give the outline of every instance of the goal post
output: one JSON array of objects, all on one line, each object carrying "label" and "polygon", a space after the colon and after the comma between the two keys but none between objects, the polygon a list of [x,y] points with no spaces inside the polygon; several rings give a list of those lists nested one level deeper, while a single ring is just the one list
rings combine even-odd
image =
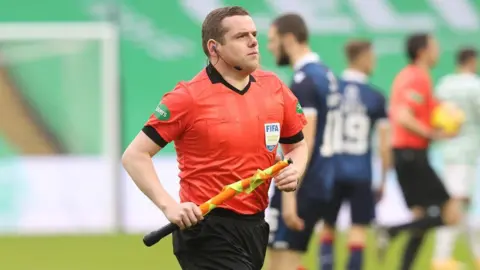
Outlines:
[{"label": "goal post", "polygon": [[[43,220],[44,225],[31,228],[25,225],[20,217],[12,226],[15,231],[40,232],[57,229],[66,232],[101,231],[115,230],[121,225],[119,203],[121,142],[119,68],[119,36],[116,24],[105,22],[22,22],[18,23],[0,23],[0,68],[5,69],[1,74],[14,73],[21,83],[11,78],[5,79],[0,76],[0,96],[4,95],[14,110],[18,110],[22,115],[31,112],[33,121],[39,116],[53,121],[44,133],[41,126],[33,132],[45,134],[38,144],[47,144],[51,142],[50,152],[41,150],[49,147],[23,147],[28,138],[22,140],[14,134],[24,134],[28,129],[28,124],[21,130],[15,130],[4,120],[0,121],[0,134],[11,134],[0,139],[0,145],[5,144],[17,149],[16,159],[21,163],[21,173],[30,193],[40,192],[33,181],[37,176],[47,183],[51,183],[52,196],[56,196],[58,192],[69,192],[78,197],[71,207],[86,217],[91,206],[98,203],[108,217],[101,218],[102,213],[98,212],[95,223],[67,217],[49,223]],[[26,85],[34,104],[48,89],[53,100],[37,104],[43,111],[33,113],[24,106],[15,106],[14,102],[25,98],[15,94],[12,85],[20,89]],[[90,132],[85,130],[79,120],[84,115],[89,115],[85,119],[98,119],[99,129],[97,139],[92,134],[97,128],[92,127]],[[46,212],[49,206],[38,206],[39,201],[33,199],[25,204],[30,210],[14,210],[22,211],[21,216],[28,212]],[[54,107],[58,107],[67,95],[70,102],[63,104],[70,115],[62,118],[52,120],[56,113]],[[55,183],[60,183],[63,179],[51,180],[52,176],[61,178],[62,173],[72,180],[70,191],[67,183],[60,188]],[[83,162],[94,158],[101,158],[102,166],[94,170],[95,162]],[[95,96],[100,99],[98,106],[89,107],[88,102],[95,103]],[[103,188],[88,193],[88,189],[95,188],[95,182]],[[84,210],[80,200],[82,195],[87,203]],[[48,69],[50,79],[39,73]],[[66,216],[69,209],[55,209]],[[56,132],[60,133],[54,140],[50,135]],[[96,170],[95,181],[90,178],[95,174],[91,171]],[[34,214],[23,219],[35,219]],[[81,94],[82,90],[92,95]],[[57,201],[62,202],[69,198],[64,198]],[[76,186],[73,181],[82,183]],[[32,168],[38,168],[33,174]],[[56,141],[59,146],[55,149]],[[2,155],[0,146],[0,160]]]}]

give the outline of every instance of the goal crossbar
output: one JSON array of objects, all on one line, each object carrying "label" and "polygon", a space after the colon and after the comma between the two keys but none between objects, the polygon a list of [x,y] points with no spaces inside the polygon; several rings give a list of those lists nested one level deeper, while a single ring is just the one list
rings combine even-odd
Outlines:
[{"label": "goal crossbar", "polygon": [[24,40],[47,39],[117,39],[117,34],[116,27],[110,23],[104,22],[38,22],[33,23],[30,22],[26,23],[0,23],[0,39],[5,40],[19,39]]}]

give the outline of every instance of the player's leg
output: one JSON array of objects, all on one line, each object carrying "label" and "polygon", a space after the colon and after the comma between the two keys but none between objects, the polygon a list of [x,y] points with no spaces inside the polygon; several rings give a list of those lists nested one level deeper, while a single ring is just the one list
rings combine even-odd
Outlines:
[{"label": "player's leg", "polygon": [[334,269],[334,250],[335,228],[335,223],[324,222],[323,226],[320,232],[319,237],[318,255],[317,259],[320,270],[330,270]]},{"label": "player's leg", "polygon": [[[474,213],[478,216],[471,215],[467,223],[467,239],[469,240],[469,244],[474,258],[475,260],[475,270],[480,270],[480,218],[479,218],[477,213]],[[474,206],[477,207],[479,206]]]},{"label": "player's leg", "polygon": [[352,183],[351,186],[351,190],[349,198],[351,211],[351,217],[352,225],[350,230],[348,239],[349,253],[348,270],[359,270],[363,268],[364,256],[364,252],[367,242],[367,235],[368,227],[375,216],[375,199],[371,182],[367,180],[367,181]]},{"label": "player's leg", "polygon": [[[462,215],[461,212],[461,205],[455,200],[449,199],[446,203],[441,206],[435,205],[429,206],[425,211],[427,214],[411,222],[400,225],[390,227],[388,230],[390,235],[397,235],[400,231],[405,230],[427,230],[445,225],[457,225],[461,220]],[[423,205],[421,208],[424,209]]]},{"label": "player's leg", "polygon": [[458,224],[461,219],[461,205],[455,200],[451,200],[449,195],[444,185],[434,170],[429,164],[426,151],[413,150],[405,152],[401,152],[404,160],[403,159],[402,177],[397,169],[397,173],[400,185],[409,206],[416,206],[425,209],[425,216],[414,221],[389,228],[390,233],[395,235],[402,230],[426,230],[444,225],[445,224],[451,225]]},{"label": "player's leg", "polygon": [[307,250],[310,238],[314,229],[315,224],[317,223],[324,208],[323,203],[317,200],[313,200],[299,195],[297,201],[298,215],[304,222],[304,229],[301,231],[295,231],[288,228],[283,220],[280,207],[275,210],[271,207],[270,214],[275,213],[276,217],[270,215],[270,219],[276,221],[270,222],[269,253],[268,257],[269,259],[269,270],[295,270],[300,267],[303,256]]},{"label": "player's leg", "polygon": [[474,177],[471,187],[472,193],[471,199],[473,200],[469,201],[468,213],[465,219],[466,230],[466,234],[470,247],[470,249],[475,260],[475,270],[480,270],[480,200],[478,200],[477,194],[478,189],[473,182],[476,182],[476,177]]},{"label": "player's leg", "polygon": [[271,247],[269,250],[269,268],[267,269],[274,270],[278,269],[289,270],[294,270],[301,269],[301,262],[304,252],[301,252],[284,248],[275,247]]},{"label": "player's leg", "polygon": [[[471,184],[475,177],[475,169],[473,166],[462,164],[449,164],[445,166],[444,181],[445,186],[451,196],[451,200],[456,202],[454,204],[463,205],[462,209],[466,209],[470,195]],[[463,225],[463,221],[461,225],[445,226],[440,227],[436,232],[436,243],[434,247],[433,269],[443,269],[460,264],[451,258],[453,248],[457,238],[457,236]]]},{"label": "player's leg", "polygon": [[268,253],[268,269],[273,270],[277,268],[281,263],[282,255],[286,254],[286,256],[290,257],[294,257],[293,259],[294,261],[301,260],[302,253],[293,252],[289,252],[287,239],[286,238],[287,228],[282,217],[282,212],[281,191],[275,188],[275,191],[271,199],[271,204],[268,213],[268,221],[270,228],[269,236]]},{"label": "player's leg", "polygon": [[[416,196],[411,198],[411,204],[417,205],[411,208],[414,215],[414,221],[408,224],[402,226],[410,232],[408,241],[405,247],[401,269],[406,270],[411,268],[424,241],[427,233],[429,229],[443,224],[441,205],[442,197],[434,194],[442,194],[442,192],[436,191],[435,184],[429,182],[431,181],[425,181],[424,185],[418,185],[417,190],[419,192]],[[429,185],[431,188],[431,194],[429,194]],[[392,234],[397,234],[400,230],[394,229],[398,231]],[[429,178],[419,178],[424,180]]]},{"label": "player's leg", "polygon": [[[416,229],[418,230],[411,230],[408,235],[408,239],[403,252],[401,267],[400,269],[405,270],[409,270],[414,263],[417,256],[418,252],[424,241],[426,236],[426,230]],[[425,217],[425,213],[423,207],[412,207],[410,209],[414,220],[419,220]]]},{"label": "player's leg", "polygon": [[410,269],[418,252],[420,247],[424,240],[425,236],[429,229],[441,226],[445,224],[454,224],[459,221],[454,219],[457,218],[458,208],[456,208],[455,201],[448,199],[442,204],[441,202],[446,200],[447,194],[441,190],[443,190],[441,183],[436,185],[434,181],[426,181],[427,183],[421,189],[423,194],[429,194],[418,201],[420,206],[421,207],[415,207],[413,213],[416,218],[413,222],[403,225],[397,226],[391,234],[395,234],[404,229],[408,230],[410,233],[410,237],[405,250],[401,269]]},{"label": "player's leg", "polygon": [[181,267],[185,270],[231,269],[247,270],[256,269],[261,269],[264,262],[268,240],[269,227],[263,215],[259,214],[247,216],[241,216],[231,211],[218,208],[209,213],[203,221],[191,228],[173,232],[173,244],[174,252]]},{"label": "player's leg", "polygon": [[[291,244],[289,241],[289,235],[293,234],[284,222],[280,211],[276,209],[270,209],[270,214],[272,214],[272,210],[274,210],[275,216],[271,215],[270,218],[272,219],[269,223],[271,228],[275,226],[275,230],[271,230],[269,238],[268,259],[268,269],[272,270],[279,269],[293,270],[300,266],[304,250],[296,250],[291,248]],[[276,220],[272,222],[273,218]]]},{"label": "player's leg", "polygon": [[334,242],[336,230],[335,230],[337,218],[341,207],[345,192],[344,185],[341,181],[336,180],[334,183],[334,186],[332,190],[332,197],[326,205],[325,210],[324,220],[324,224],[320,233],[319,241],[318,256],[318,264],[321,270],[334,270],[334,260],[335,256],[334,251]]},{"label": "player's leg", "polygon": [[[279,233],[269,246],[269,270],[292,270],[301,269],[302,261],[303,256],[307,250],[309,241],[314,228],[314,224],[305,224],[304,231],[294,231],[286,228],[285,224],[282,224],[284,234]],[[279,237],[284,237],[283,240]]]},{"label": "player's leg", "polygon": [[[466,199],[464,195],[455,198],[455,196],[450,196],[444,183],[438,176],[431,166],[426,167],[425,176],[428,180],[428,186],[425,186],[424,192],[430,195],[425,198],[424,205],[425,206],[441,206],[441,213],[440,218],[434,218],[438,220],[438,227],[444,225],[452,227],[456,227],[462,222],[464,214],[464,208]],[[427,211],[427,216],[435,216],[435,213],[428,213],[430,209],[426,207]],[[461,193],[465,193],[465,191],[461,191]]]},{"label": "player's leg", "polygon": [[[422,198],[426,195],[421,187],[424,186],[422,182],[424,180],[422,175],[417,168],[416,155],[415,150],[407,149],[394,149],[394,155],[395,169],[398,182],[407,206],[411,211],[413,215],[413,222],[392,227],[386,228],[379,228],[376,233],[377,237],[378,252],[381,259],[385,257],[386,251],[389,245],[390,238],[394,237],[403,229],[410,229],[412,224],[424,218],[425,214],[424,209],[422,206]],[[411,231],[403,255],[403,261],[401,269],[409,269],[414,260],[419,249],[424,240],[425,230],[417,229],[415,231]]]},{"label": "player's leg", "polygon": [[410,159],[409,168],[413,173],[411,179],[415,184],[411,183],[407,193],[410,192],[408,204],[423,209],[425,214],[423,216],[412,222],[391,228],[390,229],[391,234],[396,234],[400,231],[405,229],[411,231],[411,238],[406,248],[404,256],[403,269],[409,269],[417,253],[426,233],[429,229],[447,224],[453,225],[459,222],[460,212],[459,206],[455,201],[451,199],[445,187],[440,179],[429,163],[426,151],[416,151],[405,152]]}]

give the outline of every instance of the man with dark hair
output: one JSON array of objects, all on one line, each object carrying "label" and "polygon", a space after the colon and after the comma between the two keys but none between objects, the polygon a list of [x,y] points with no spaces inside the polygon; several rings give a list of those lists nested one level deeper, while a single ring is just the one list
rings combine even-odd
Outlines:
[{"label": "man with dark hair", "polygon": [[288,270],[297,269],[301,263],[302,255],[306,252],[310,238],[316,224],[324,215],[326,202],[328,201],[333,181],[333,172],[332,153],[329,145],[323,138],[326,116],[329,110],[338,105],[339,98],[337,81],[333,73],[324,65],[320,61],[318,55],[312,52],[308,43],[308,30],[303,20],[298,14],[286,14],[275,19],[270,28],[268,36],[268,48],[275,58],[278,65],[282,66],[291,65],[295,73],[290,87],[302,106],[308,122],[303,131],[309,148],[309,165],[298,191],[294,193],[285,193],[276,188],[271,201],[269,222],[271,229],[269,244],[270,250],[269,254],[270,270]]},{"label": "man with dark hair", "polygon": [[[432,66],[436,64],[437,59],[438,55],[438,50],[436,42],[429,34],[423,33],[418,33],[412,35],[408,37],[406,46],[406,50],[408,61],[412,64],[417,61],[418,58],[421,51],[431,47],[429,51],[429,62]],[[429,44],[433,42],[435,44]]]},{"label": "man with dark hair", "polygon": [[428,229],[440,226],[444,224],[457,224],[460,219],[460,205],[451,199],[445,187],[428,161],[428,148],[431,141],[449,138],[454,135],[433,128],[431,124],[431,115],[433,110],[438,103],[433,94],[429,71],[437,63],[439,47],[434,37],[428,34],[415,34],[408,38],[406,46],[407,53],[410,63],[402,70],[398,74],[393,82],[390,103],[390,118],[392,126],[392,144],[394,155],[394,163],[398,181],[407,205],[411,210],[415,218],[414,222],[392,227],[378,232],[378,243],[381,249],[385,248],[388,243],[388,238],[396,235],[402,230],[411,230],[411,235],[404,254],[402,269],[410,269],[419,248]]},{"label": "man with dark hair", "polygon": [[[443,162],[443,177],[444,183],[452,199],[463,205],[463,209],[468,209],[476,177],[477,161],[480,155],[480,123],[479,119],[480,113],[480,79],[477,74],[477,51],[472,48],[464,48],[459,50],[456,57],[457,72],[443,76],[438,82],[436,94],[437,98],[444,102],[448,102],[462,109],[465,117],[465,121],[457,137],[438,144]],[[456,238],[462,227],[467,229],[469,239],[479,268],[480,268],[480,226],[473,220],[469,223],[467,218],[462,226],[443,226],[436,231],[436,244],[434,249],[433,270],[458,269],[460,263],[452,258],[452,252]]]},{"label": "man with dark hair", "polygon": [[[293,39],[300,45],[308,45],[308,32],[307,27],[302,17],[298,16],[297,14],[293,14],[289,13],[282,16],[277,17],[272,24],[275,28],[271,28],[270,33],[276,30],[276,35],[272,34],[273,35],[268,36],[273,39],[277,38],[277,39],[281,36],[290,36],[290,43]],[[290,65],[297,59],[291,59],[285,47],[289,45],[282,42],[278,42],[278,55],[274,55],[276,58],[277,65],[284,66]],[[311,50],[307,47],[303,49],[306,52]],[[270,46],[273,46],[275,42],[269,42]],[[272,48],[269,50],[273,52]]]},{"label": "man with dark hair", "polygon": [[468,68],[471,72],[475,73],[479,70],[476,69],[478,68],[477,63],[478,51],[474,48],[464,48],[460,50],[459,50],[456,57],[456,63],[459,69],[463,69]]},{"label": "man with dark hair", "polygon": [[[342,95],[340,108],[329,113],[325,134],[330,134],[335,155],[335,178],[332,196],[327,208],[324,227],[321,234],[320,258],[334,258],[333,249],[337,217],[343,202],[349,201],[352,226],[348,235],[349,259],[347,266],[341,269],[360,270],[363,266],[364,249],[367,242],[367,230],[375,216],[375,201],[377,197],[373,189],[372,156],[372,134],[376,129],[382,166],[380,189],[378,195],[382,193],[390,163],[389,127],[387,116],[385,99],[381,92],[368,83],[368,78],[373,71],[375,63],[375,56],[370,42],[365,40],[352,40],[345,45],[345,54],[348,61],[348,68],[343,72],[339,85],[339,90]],[[321,260],[322,270],[334,270],[334,265],[332,260]]]},{"label": "man with dark hair", "polygon": [[[227,185],[250,176],[261,168],[267,168],[275,163],[279,143],[286,157],[294,162],[278,173],[274,179],[277,189],[286,192],[294,192],[306,166],[308,153],[302,130],[306,122],[302,108],[293,94],[273,73],[258,70],[259,58],[256,26],[252,19],[242,7],[224,7],[209,12],[202,26],[202,46],[210,63],[190,81],[178,83],[173,90],[165,94],[141,131],[126,149],[122,159],[123,165],[139,189],[164,213],[168,220],[181,228],[173,233],[173,249],[182,269],[217,269],[260,270],[263,266],[268,240],[269,227],[264,218],[264,211],[268,205],[270,180],[249,193],[237,196],[213,210],[203,218],[198,206],[217,194]],[[168,143],[174,141],[180,169],[180,203],[176,202],[164,189],[156,174],[151,158]]]}]

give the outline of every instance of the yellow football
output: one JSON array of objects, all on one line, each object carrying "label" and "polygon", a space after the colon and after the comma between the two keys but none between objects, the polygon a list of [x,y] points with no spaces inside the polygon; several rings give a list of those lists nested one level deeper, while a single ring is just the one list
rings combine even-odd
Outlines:
[{"label": "yellow football", "polygon": [[465,120],[465,115],[463,111],[459,107],[452,103],[448,102],[442,102],[437,105],[434,109],[432,113],[432,127],[440,129],[447,133],[453,134],[458,132],[462,125]]}]

